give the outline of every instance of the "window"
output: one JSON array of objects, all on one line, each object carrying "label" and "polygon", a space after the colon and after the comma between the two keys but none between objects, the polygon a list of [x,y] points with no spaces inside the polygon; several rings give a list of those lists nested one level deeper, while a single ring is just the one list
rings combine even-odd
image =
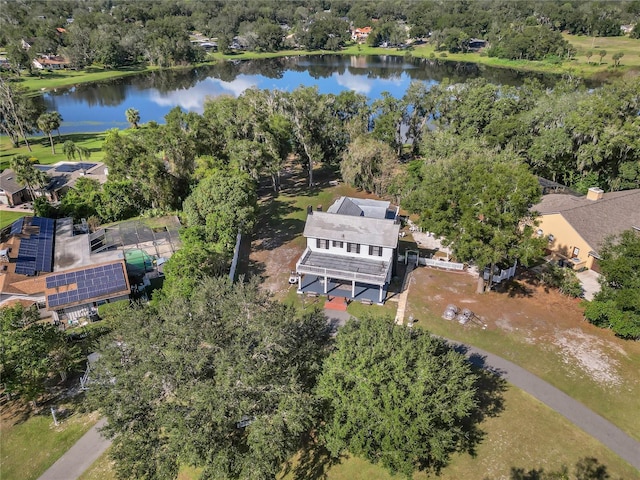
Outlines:
[{"label": "window", "polygon": [[369,246],[369,255],[372,256],[382,256],[382,247],[378,246]]},{"label": "window", "polygon": [[581,250],[577,247],[574,247],[573,250],[572,258],[578,258],[580,251]]},{"label": "window", "polygon": [[325,239],[316,239],[316,247],[319,249],[328,249],[329,247],[329,241]]},{"label": "window", "polygon": [[338,248],[343,248],[344,245],[342,241],[335,241],[335,240],[332,242],[332,246]]},{"label": "window", "polygon": [[347,251],[351,253],[360,253],[360,244],[352,243],[347,243]]}]

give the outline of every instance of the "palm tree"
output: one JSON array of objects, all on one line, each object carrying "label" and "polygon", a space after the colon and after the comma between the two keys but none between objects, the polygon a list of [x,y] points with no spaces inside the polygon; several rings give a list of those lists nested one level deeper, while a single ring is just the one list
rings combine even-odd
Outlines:
[{"label": "palm tree", "polygon": [[15,172],[18,183],[26,185],[32,199],[36,198],[34,187],[37,186],[40,191],[48,182],[48,178],[45,173],[35,168],[30,158],[25,155],[17,155],[11,159],[10,164],[13,171]]},{"label": "palm tree", "polygon": [[132,127],[137,129],[138,128],[138,124],[140,121],[140,115],[139,111],[133,108],[128,108],[125,113],[127,121],[128,122],[130,123]]},{"label": "palm tree", "polygon": [[55,119],[55,128],[57,131],[58,140],[60,141],[61,140],[60,129],[59,131],[60,126],[63,121],[63,118],[59,112],[55,111],[53,112],[49,112],[52,117],[52,119]]},{"label": "palm tree", "polygon": [[55,148],[52,136],[52,131],[58,129],[59,129],[61,117],[58,112],[47,112],[49,113],[44,113],[38,117],[37,122],[38,127],[42,132],[46,133],[49,137],[53,154],[55,155]]},{"label": "palm tree", "polygon": [[599,65],[602,64],[602,61],[604,57],[607,53],[606,50],[602,50],[599,52],[600,60]]},{"label": "palm tree", "polygon": [[81,162],[83,161],[83,155],[85,160],[89,158],[91,154],[91,151],[85,147],[77,145],[72,140],[67,140],[63,145],[63,151],[69,161],[74,160],[78,157]]}]

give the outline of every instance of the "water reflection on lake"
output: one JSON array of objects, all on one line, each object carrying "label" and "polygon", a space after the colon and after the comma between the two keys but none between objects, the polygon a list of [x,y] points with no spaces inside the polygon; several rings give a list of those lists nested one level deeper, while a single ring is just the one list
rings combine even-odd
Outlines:
[{"label": "water reflection on lake", "polygon": [[[142,122],[153,120],[162,123],[165,115],[176,106],[189,111],[202,112],[206,98],[227,95],[237,96],[249,88],[292,90],[301,85],[318,87],[321,93],[338,93],[345,90],[352,90],[368,96],[372,100],[379,98],[384,90],[399,98],[403,96],[412,80],[421,80],[432,86],[447,79],[453,82],[462,82],[471,78],[484,77],[490,82],[498,84],[520,85],[529,74],[502,69],[494,69],[473,64],[464,64],[389,56],[352,56],[323,55],[306,57],[292,57],[264,60],[225,62],[216,65],[187,70],[160,71],[93,84],[82,85],[45,94],[44,99],[49,110],[59,110],[64,120],[61,130],[65,132],[94,131],[126,127],[125,110],[130,107],[139,110]],[[554,79],[537,76],[543,83],[552,84]]]}]

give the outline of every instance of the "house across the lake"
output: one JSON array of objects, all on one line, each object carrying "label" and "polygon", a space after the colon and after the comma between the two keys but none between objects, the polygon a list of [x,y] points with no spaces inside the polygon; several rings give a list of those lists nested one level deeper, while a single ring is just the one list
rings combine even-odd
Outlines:
[{"label": "house across the lake", "polygon": [[394,271],[400,226],[397,216],[397,209],[390,208],[389,202],[347,197],[341,197],[326,212],[309,210],[304,232],[308,245],[296,265],[298,277],[298,293],[311,293],[383,304]]}]

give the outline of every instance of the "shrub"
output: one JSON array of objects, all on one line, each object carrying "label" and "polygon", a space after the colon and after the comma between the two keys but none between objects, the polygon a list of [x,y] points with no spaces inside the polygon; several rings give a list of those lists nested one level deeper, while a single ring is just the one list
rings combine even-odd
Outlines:
[{"label": "shrub", "polygon": [[541,276],[541,281],[543,285],[552,288],[556,288],[563,294],[575,298],[579,297],[583,294],[581,285],[574,271],[567,268],[563,268],[553,264],[548,264]]}]

